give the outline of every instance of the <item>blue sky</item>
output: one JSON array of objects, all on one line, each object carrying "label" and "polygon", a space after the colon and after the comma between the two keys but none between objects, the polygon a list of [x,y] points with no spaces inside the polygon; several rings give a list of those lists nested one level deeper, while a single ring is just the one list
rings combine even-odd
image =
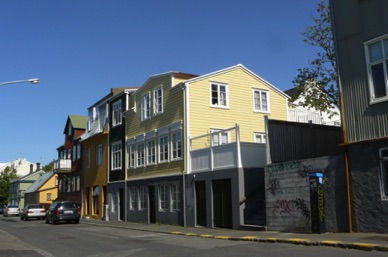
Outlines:
[{"label": "blue sky", "polygon": [[305,44],[301,34],[306,27],[313,24],[312,17],[316,15],[317,0],[172,0],[61,0],[1,0],[0,5],[0,83],[38,77],[41,81],[39,85],[15,84],[0,87],[0,110],[1,114],[0,137],[0,163],[22,158],[45,165],[57,157],[57,147],[64,143],[64,126],[69,114],[87,115],[87,108],[109,93],[111,87],[140,86],[149,76],[170,71],[177,71],[201,75],[238,64],[243,65],[281,90],[292,88],[292,81],[297,74],[297,69],[308,66],[308,61],[314,59],[317,49]]}]

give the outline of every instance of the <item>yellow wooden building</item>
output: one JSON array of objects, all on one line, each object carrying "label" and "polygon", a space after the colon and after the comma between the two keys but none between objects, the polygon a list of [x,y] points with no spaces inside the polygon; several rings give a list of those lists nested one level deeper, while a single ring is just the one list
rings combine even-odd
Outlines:
[{"label": "yellow wooden building", "polygon": [[264,199],[263,194],[264,176],[263,171],[266,156],[265,147],[266,139],[264,121],[265,116],[274,119],[286,120],[288,96],[278,89],[242,65],[238,65],[200,76],[176,72],[170,72],[151,76],[132,96],[134,105],[124,114],[126,118],[126,164],[127,198],[126,221],[177,224],[188,226],[228,227],[237,229],[240,225],[247,224],[251,220],[256,223],[261,222],[256,217],[265,206],[254,205]]}]

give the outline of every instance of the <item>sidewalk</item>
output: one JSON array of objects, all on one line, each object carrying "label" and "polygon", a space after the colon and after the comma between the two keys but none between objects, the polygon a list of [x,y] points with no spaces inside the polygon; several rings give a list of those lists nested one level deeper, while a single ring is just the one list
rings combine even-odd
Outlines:
[{"label": "sidewalk", "polygon": [[267,243],[289,243],[310,246],[328,246],[371,251],[372,250],[388,252],[388,234],[362,233],[329,233],[319,234],[297,233],[289,233],[270,231],[253,231],[237,230],[217,228],[187,227],[159,224],[148,224],[117,221],[106,221],[82,219],[80,223],[91,225],[111,227],[158,233],[164,233],[182,236],[191,236],[214,239],[225,240],[232,240],[247,241]]}]

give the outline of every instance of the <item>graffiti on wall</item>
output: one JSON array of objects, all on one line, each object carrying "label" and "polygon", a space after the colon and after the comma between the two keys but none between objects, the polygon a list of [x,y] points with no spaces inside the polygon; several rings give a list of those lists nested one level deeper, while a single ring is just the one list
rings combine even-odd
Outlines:
[{"label": "graffiti on wall", "polygon": [[274,164],[267,167],[268,172],[270,175],[287,170],[291,169],[295,169],[298,168],[301,162],[299,161],[294,161],[290,162],[277,164]]},{"label": "graffiti on wall", "polygon": [[274,203],[272,213],[275,216],[293,215],[295,212],[299,212],[306,221],[307,226],[310,221],[310,210],[303,199],[299,198],[295,198],[297,199],[289,200],[278,200]]},{"label": "graffiti on wall", "polygon": [[279,179],[278,179],[273,176],[269,176],[267,183],[269,185],[268,189],[273,196],[277,195],[275,194],[278,193],[282,193],[282,191],[280,187],[280,184]]}]

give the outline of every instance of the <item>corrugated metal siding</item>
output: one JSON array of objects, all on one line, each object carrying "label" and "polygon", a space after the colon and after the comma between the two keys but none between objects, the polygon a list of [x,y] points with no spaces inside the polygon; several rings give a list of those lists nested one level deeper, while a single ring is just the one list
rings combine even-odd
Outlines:
[{"label": "corrugated metal siding", "polygon": [[370,104],[370,97],[364,48],[364,42],[383,35],[388,34],[388,20],[386,17],[386,10],[388,10],[388,1],[384,0],[366,1],[361,1],[354,0],[350,1],[333,1],[338,55],[338,63],[345,109],[344,114],[348,143],[356,142],[384,137],[388,137],[388,102],[383,102]]},{"label": "corrugated metal siding", "polygon": [[290,161],[334,155],[341,153],[342,151],[339,145],[342,142],[341,137],[341,128],[339,127],[311,124],[291,122],[275,120],[268,120],[268,133],[271,158],[273,163]]}]

